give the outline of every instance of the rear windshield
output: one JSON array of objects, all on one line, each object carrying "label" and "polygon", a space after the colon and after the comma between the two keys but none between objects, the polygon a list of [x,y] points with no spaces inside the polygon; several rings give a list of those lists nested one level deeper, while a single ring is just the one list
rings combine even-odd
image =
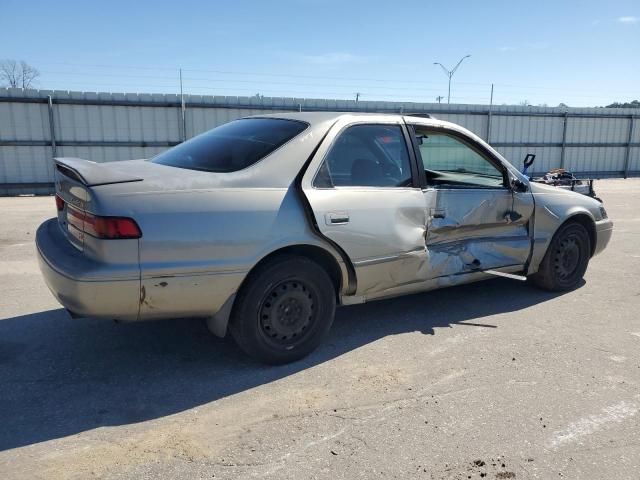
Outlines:
[{"label": "rear windshield", "polygon": [[243,169],[252,165],[293,138],[307,128],[308,124],[299,121],[268,118],[249,118],[234,121],[223,125],[195,137],[154,157],[151,162],[181,168],[211,172],[231,172]]}]

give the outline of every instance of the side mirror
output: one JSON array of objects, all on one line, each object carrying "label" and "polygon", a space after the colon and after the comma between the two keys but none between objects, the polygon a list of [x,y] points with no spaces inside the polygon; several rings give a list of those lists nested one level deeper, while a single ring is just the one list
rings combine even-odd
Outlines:
[{"label": "side mirror", "polygon": [[528,191],[528,185],[524,182],[521,180],[517,178],[513,178],[511,181],[511,187],[514,192],[523,193]]}]

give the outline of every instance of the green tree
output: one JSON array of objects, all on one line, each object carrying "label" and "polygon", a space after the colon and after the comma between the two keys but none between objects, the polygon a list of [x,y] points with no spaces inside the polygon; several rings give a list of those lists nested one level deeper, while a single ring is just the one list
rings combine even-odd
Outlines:
[{"label": "green tree", "polygon": [[640,101],[638,100],[634,100],[630,102],[619,103],[621,102],[615,102],[611,104],[606,106],[608,108],[640,108]]}]

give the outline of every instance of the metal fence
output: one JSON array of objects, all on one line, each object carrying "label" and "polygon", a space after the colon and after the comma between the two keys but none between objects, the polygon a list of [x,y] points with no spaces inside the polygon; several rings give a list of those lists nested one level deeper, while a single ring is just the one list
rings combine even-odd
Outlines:
[{"label": "metal fence", "polygon": [[402,113],[432,113],[437,117],[460,124],[487,140],[515,165],[519,166],[526,153],[536,153],[535,175],[563,166],[581,176],[606,177],[640,176],[640,111],[632,109],[526,107],[514,106],[458,105],[260,97],[187,96],[183,103],[179,95],[102,93],[9,89],[0,89],[0,194],[50,193],[52,189],[54,156],[73,156],[100,162],[150,157],[197,134],[221,124],[243,116],[286,111],[344,111]]}]

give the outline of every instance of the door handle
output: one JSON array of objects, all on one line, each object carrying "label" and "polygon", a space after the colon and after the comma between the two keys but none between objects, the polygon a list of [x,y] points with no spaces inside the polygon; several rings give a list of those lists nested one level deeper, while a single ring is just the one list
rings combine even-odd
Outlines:
[{"label": "door handle", "polygon": [[441,218],[439,219],[445,218],[445,211],[444,209],[436,208],[431,208],[430,213],[432,218]]},{"label": "door handle", "polygon": [[348,212],[328,212],[325,217],[325,223],[328,225],[334,225],[347,224],[350,219]]},{"label": "door handle", "polygon": [[504,216],[504,221],[508,224],[510,224],[519,220],[523,217],[520,213],[513,211],[507,211]]}]

